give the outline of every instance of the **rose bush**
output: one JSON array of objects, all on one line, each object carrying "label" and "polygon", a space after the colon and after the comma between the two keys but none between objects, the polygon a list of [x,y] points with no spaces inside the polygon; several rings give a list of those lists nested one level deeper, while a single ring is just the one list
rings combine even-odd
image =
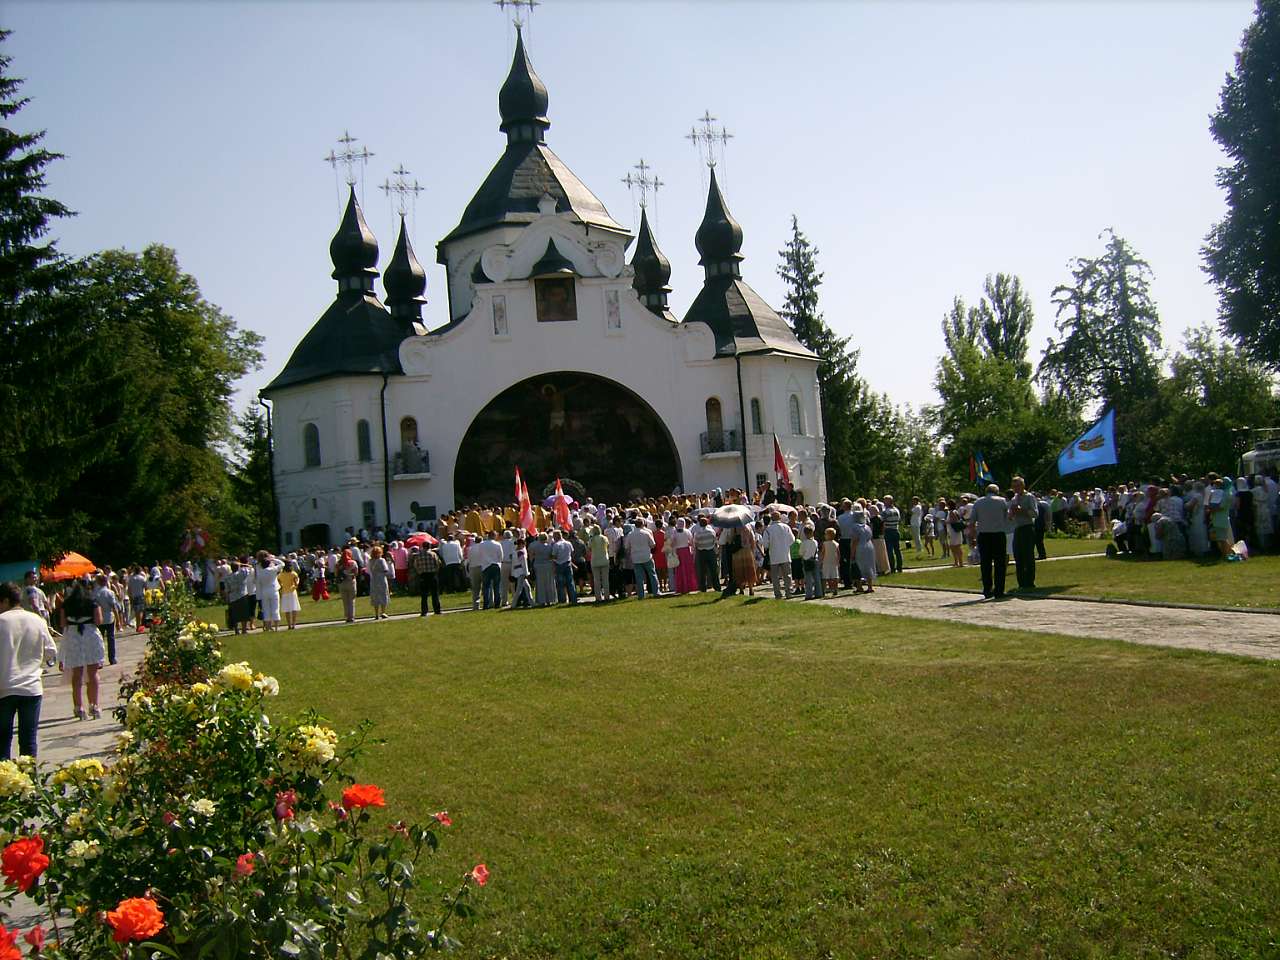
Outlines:
[{"label": "rose bush", "polygon": [[[458,944],[444,932],[453,916],[467,916],[469,891],[488,882],[484,864],[467,871],[442,898],[440,916],[429,930],[418,920],[408,900],[421,881],[417,864],[439,845],[439,832],[453,823],[446,812],[436,813],[421,826],[400,821],[380,828],[372,812],[388,805],[382,788],[356,781],[351,768],[369,740],[367,725],[341,736],[314,713],[273,725],[264,704],[279,691],[278,683],[243,663],[223,664],[216,629],[192,619],[189,594],[170,589],[159,603],[160,616],[138,675],[122,692],[124,702],[117,712],[125,728],[112,761],[78,760],[57,770],[38,769],[30,759],[0,763],[0,862],[5,904],[22,892],[49,910],[49,924],[24,933],[33,955],[49,958],[128,956],[195,958],[407,958]],[[0,927],[0,960],[21,955],[17,935]]]}]

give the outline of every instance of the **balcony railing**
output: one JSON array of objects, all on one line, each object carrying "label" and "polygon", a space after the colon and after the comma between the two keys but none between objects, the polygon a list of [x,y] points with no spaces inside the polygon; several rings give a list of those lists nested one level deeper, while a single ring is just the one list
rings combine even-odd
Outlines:
[{"label": "balcony railing", "polygon": [[723,430],[714,432],[705,432],[699,436],[702,455],[741,452],[743,448],[741,433],[736,430]]},{"label": "balcony railing", "polygon": [[392,456],[392,475],[414,475],[430,473],[429,457],[428,452],[414,445],[404,446]]}]

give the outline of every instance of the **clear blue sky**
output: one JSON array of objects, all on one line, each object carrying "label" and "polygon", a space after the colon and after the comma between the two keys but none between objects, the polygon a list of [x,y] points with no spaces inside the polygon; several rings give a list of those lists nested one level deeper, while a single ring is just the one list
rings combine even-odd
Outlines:
[{"label": "clear blue sky", "polygon": [[[1215,320],[1216,298],[1200,269],[1199,246],[1224,205],[1213,174],[1221,159],[1207,121],[1253,7],[1242,0],[1165,3],[581,3],[547,0],[534,11],[530,54],[550,93],[550,145],[623,223],[635,227],[637,212],[621,179],[642,156],[665,182],[656,204],[657,239],[673,263],[672,308],[681,316],[702,280],[692,239],[704,205],[704,171],[684,133],[708,107],[734,133],[722,171],[729,207],[744,226],[744,277],[775,307],[784,293],[775,271],[792,212],[820,250],[825,318],[861,350],[861,371],[898,403],[930,403],[941,316],[957,293],[976,300],[985,273],[1003,270],[1021,275],[1037,308],[1032,359],[1052,331],[1051,289],[1066,279],[1069,258],[1100,252],[1099,231],[1114,226],[1152,265],[1167,347],[1188,327]],[[515,40],[508,18],[489,2],[9,3],[1,21],[15,33],[6,47],[33,103],[18,116],[21,128],[48,128],[47,146],[67,155],[49,173],[50,192],[80,213],[57,229],[63,250],[73,254],[159,242],[173,246],[208,298],[266,339],[267,364],[243,384],[242,401],[273,377],[334,293],[326,247],[341,214],[334,173],[321,160],[346,128],[377,154],[366,174],[365,209],[386,261],[394,241],[395,216],[377,185],[401,162],[428,188],[417,204],[412,237],[429,274],[427,320],[433,327],[446,321],[443,271],[434,250],[502,151],[496,101]]]}]

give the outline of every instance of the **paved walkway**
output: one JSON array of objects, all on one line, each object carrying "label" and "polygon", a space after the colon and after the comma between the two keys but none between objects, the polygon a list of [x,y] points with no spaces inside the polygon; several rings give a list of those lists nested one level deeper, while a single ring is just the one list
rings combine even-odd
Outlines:
[{"label": "paved walkway", "polygon": [[983,599],[978,593],[880,585],[872,595],[847,594],[818,602],[872,613],[965,623],[982,626],[1115,640],[1150,645],[1199,650],[1269,659],[1280,659],[1280,617],[1270,614],[1194,609],[1046,597],[1018,597],[1015,593],[999,601]]}]

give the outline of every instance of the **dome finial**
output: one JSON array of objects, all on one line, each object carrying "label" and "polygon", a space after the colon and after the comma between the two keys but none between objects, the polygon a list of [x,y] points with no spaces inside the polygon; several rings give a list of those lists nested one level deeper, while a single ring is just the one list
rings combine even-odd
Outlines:
[{"label": "dome finial", "polygon": [[700,265],[704,266],[707,279],[717,276],[740,276],[739,262],[743,259],[739,252],[743,241],[743,233],[741,227],[728,211],[716,179],[715,168],[711,166],[709,191],[704,217],[695,235],[695,245],[700,255]]},{"label": "dome finial", "polygon": [[400,218],[400,229],[393,255],[384,274],[384,284],[386,291],[386,303],[394,317],[412,323],[421,319],[421,307],[425,304],[426,274],[414,252],[408,236],[404,214]]},{"label": "dome finial", "polygon": [[362,291],[372,291],[373,280],[378,274],[376,267],[379,252],[377,241],[365,220],[354,190],[354,185],[350,185],[348,202],[341,223],[330,244],[331,260],[334,266],[332,277],[339,281],[339,291],[357,290]]},{"label": "dome finial", "polygon": [[656,245],[647,217],[647,210],[642,208],[635,253],[631,264],[634,272],[633,286],[642,301],[651,311],[661,314],[667,309],[667,299],[670,289],[667,285],[671,275],[671,264]]},{"label": "dome finial", "polygon": [[499,93],[499,104],[501,119],[500,130],[508,135],[509,144],[521,142],[542,142],[550,122],[546,115],[549,102],[547,89],[533,68],[525,49],[522,32],[517,28],[516,46],[511,69]]}]

